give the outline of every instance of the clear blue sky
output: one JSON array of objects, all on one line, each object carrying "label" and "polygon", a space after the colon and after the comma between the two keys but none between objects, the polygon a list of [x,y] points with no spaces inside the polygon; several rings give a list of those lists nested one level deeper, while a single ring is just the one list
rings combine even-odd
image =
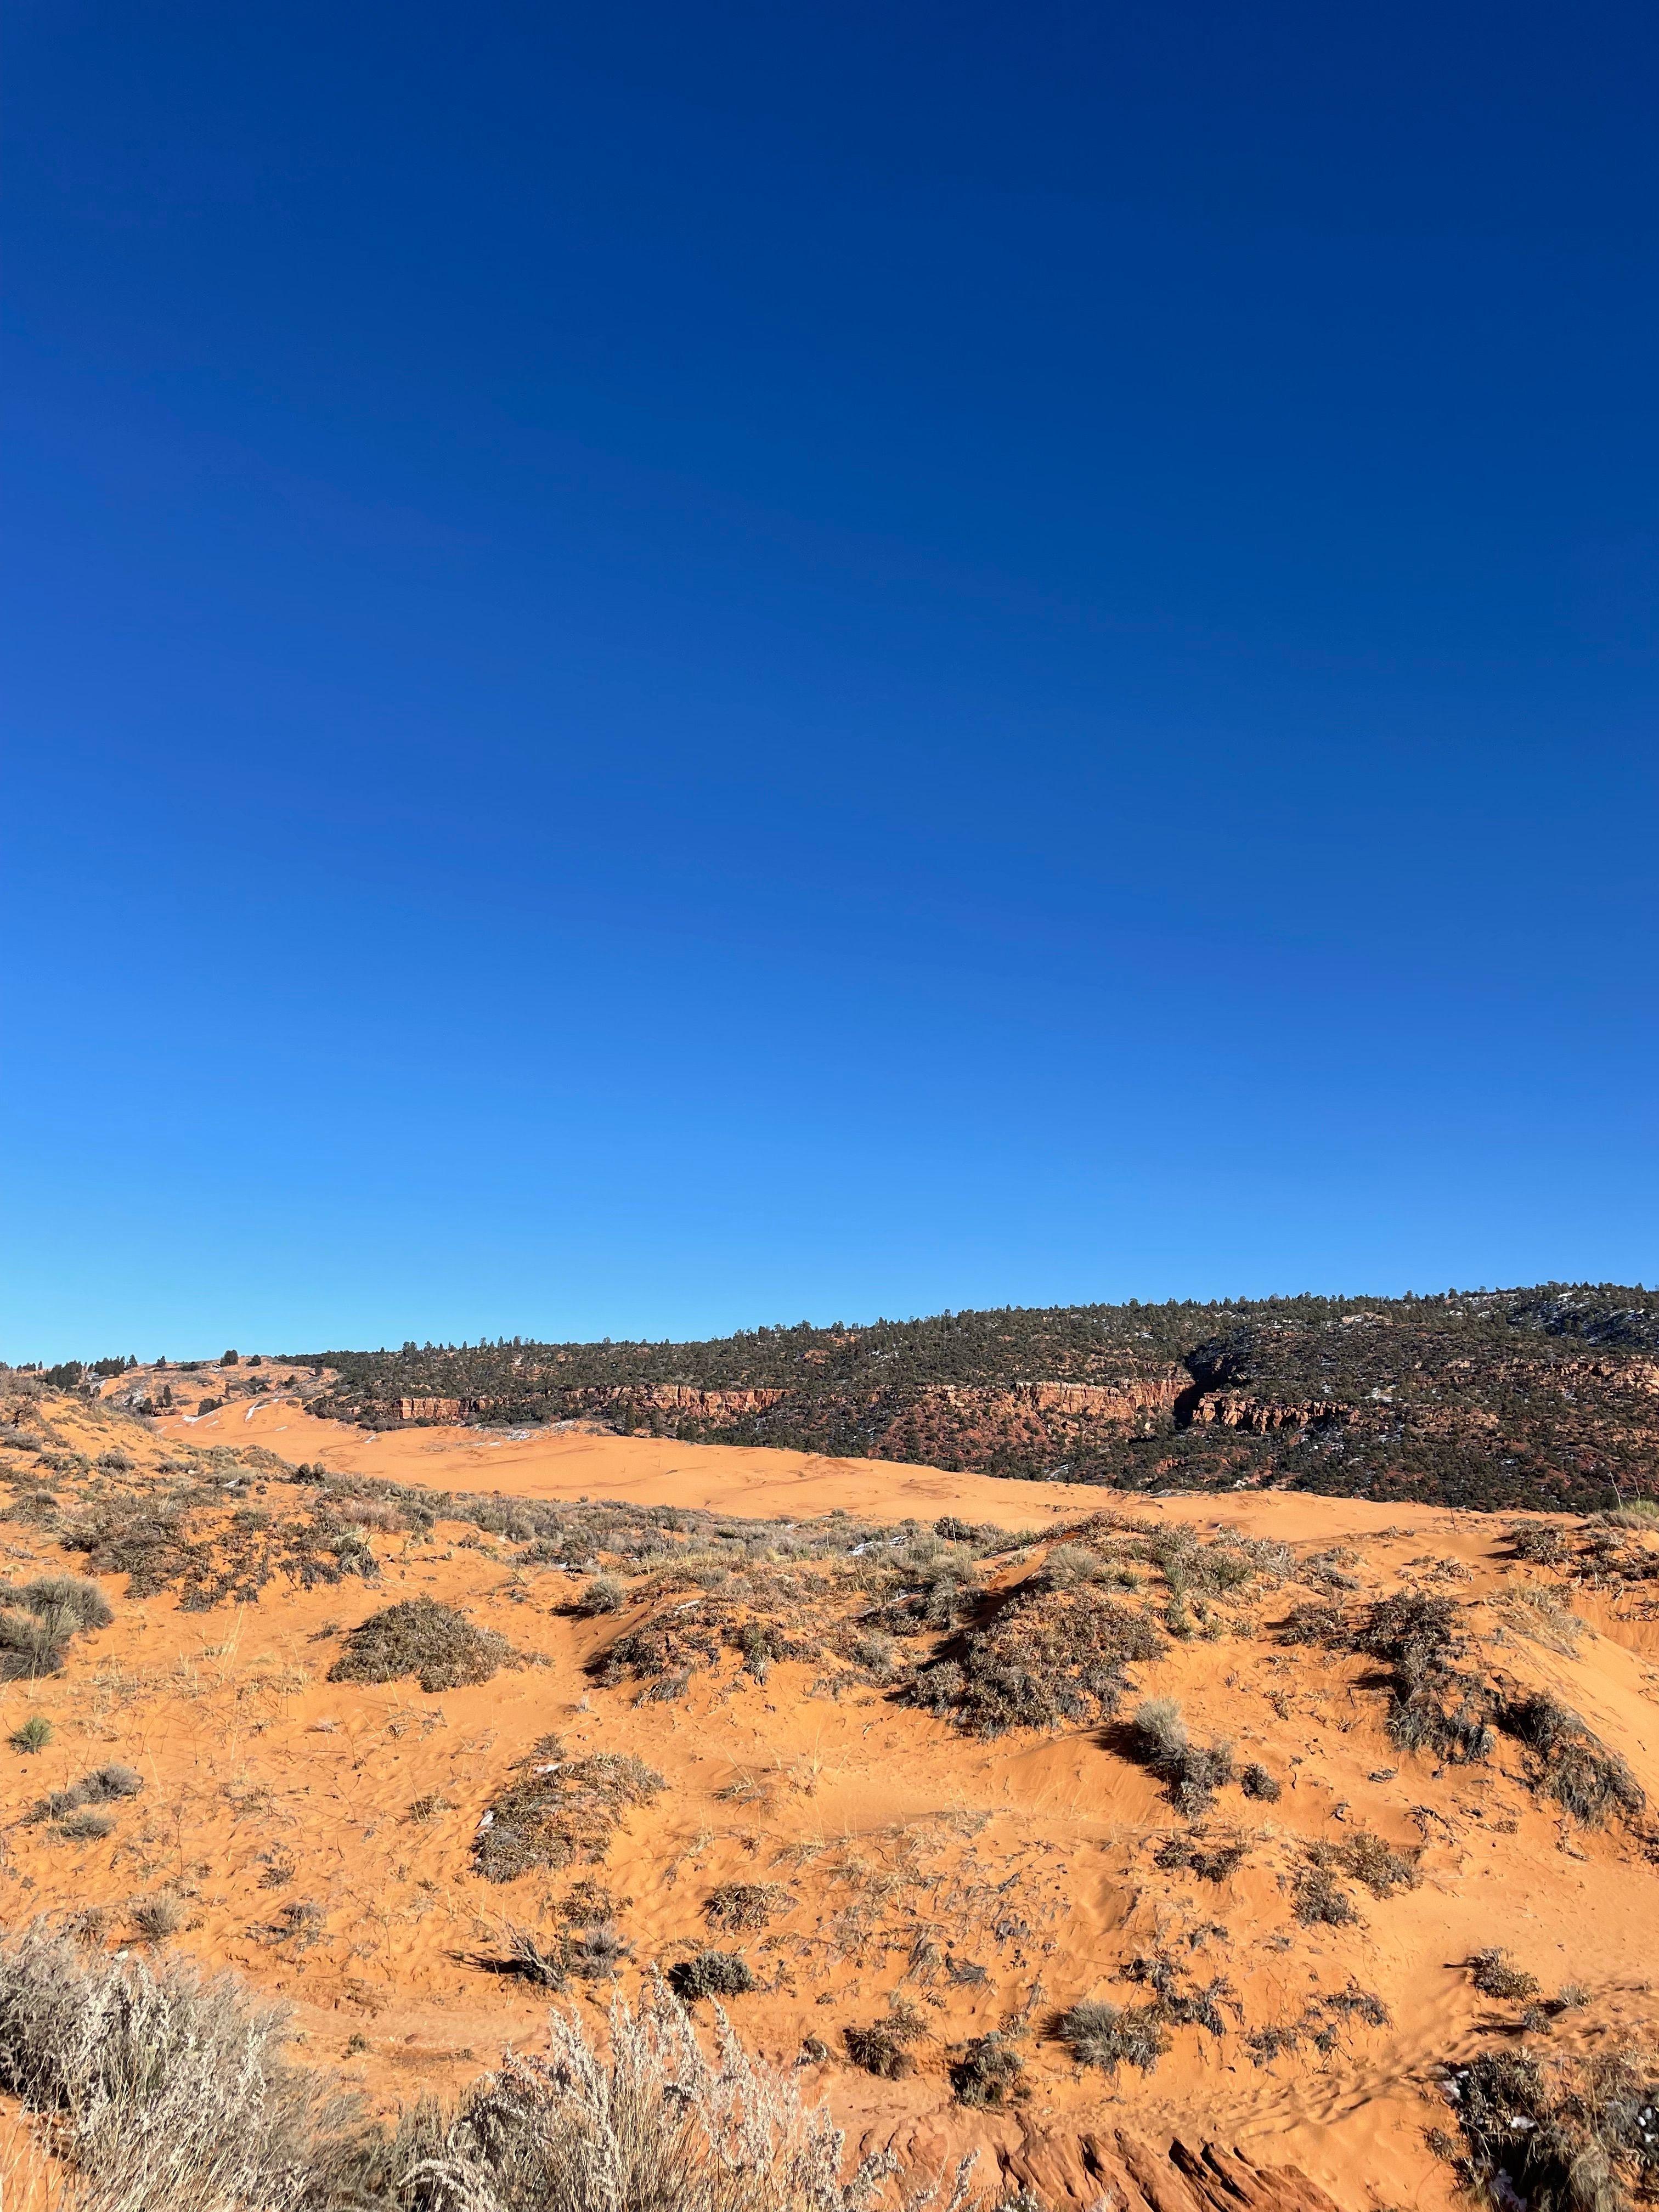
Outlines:
[{"label": "clear blue sky", "polygon": [[1659,18],[1650,7],[1010,5],[553,6],[24,0],[10,26],[3,1193],[0,1352],[11,1359],[523,1334],[655,1336],[1000,1303],[1656,1276],[1655,745],[1659,658]]}]

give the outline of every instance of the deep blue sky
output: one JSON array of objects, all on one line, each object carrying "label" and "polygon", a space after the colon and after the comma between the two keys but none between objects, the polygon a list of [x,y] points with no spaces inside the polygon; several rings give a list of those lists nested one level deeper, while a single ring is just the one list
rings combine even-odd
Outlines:
[{"label": "deep blue sky", "polygon": [[0,1355],[14,1358],[514,1334],[659,1335],[1012,1302],[1656,1276],[1655,740],[1659,647],[1659,17],[1646,7],[1094,5],[479,6],[22,0],[10,26],[3,1220]]}]

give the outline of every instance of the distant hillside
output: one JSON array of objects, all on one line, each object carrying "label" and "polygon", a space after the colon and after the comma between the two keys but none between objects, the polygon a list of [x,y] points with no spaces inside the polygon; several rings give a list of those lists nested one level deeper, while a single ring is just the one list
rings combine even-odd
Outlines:
[{"label": "distant hillside", "polygon": [[574,1418],[633,1431],[1163,1490],[1269,1486],[1485,1507],[1605,1505],[1619,1492],[1659,1495],[1659,1293],[1609,1285],[1549,1286],[1396,1299],[1299,1297],[1216,1304],[1178,1303],[973,1312],[860,1327],[765,1328],[705,1343],[406,1345],[398,1352],[336,1351],[292,1356],[333,1372],[314,1410],[375,1428],[416,1423],[518,1425]]}]

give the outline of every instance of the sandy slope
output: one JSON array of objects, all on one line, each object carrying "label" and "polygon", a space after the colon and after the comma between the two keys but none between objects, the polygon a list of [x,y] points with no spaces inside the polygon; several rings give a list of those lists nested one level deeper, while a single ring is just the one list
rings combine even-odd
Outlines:
[{"label": "sandy slope", "polygon": [[[380,1585],[269,1590],[258,1605],[192,1615],[108,1582],[115,1625],[80,1642],[64,1676],[4,1691],[3,1729],[35,1710],[54,1721],[57,1741],[34,1760],[3,1753],[5,1916],[104,1909],[112,1941],[133,1899],[167,1888],[186,1903],[185,1948],[293,1999],[313,2053],[360,2072],[382,2100],[460,2083],[505,2042],[535,2039],[542,2002],[479,1964],[500,1951],[503,1923],[544,1921],[571,1886],[568,1874],[494,1887],[469,1874],[469,1839],[513,1762],[550,1730],[574,1750],[636,1749],[671,1785],[629,1821],[603,1869],[638,1961],[676,1957],[705,1938],[700,1904],[722,1879],[785,1882],[795,1901],[774,1933],[744,1945],[767,1988],[732,2007],[743,2033],[782,2061],[881,2013],[901,1984],[927,2010],[931,2033],[915,2077],[881,2083],[833,2058],[808,2070],[855,2136],[901,2139],[927,2159],[975,2140],[1015,2163],[1021,2144],[1073,2145],[1083,2131],[1124,2125],[1146,2139],[1211,2137],[1303,2168],[1346,2207],[1446,2204],[1451,2174],[1423,2141],[1447,2116],[1434,2071],[1515,2020],[1473,1990],[1464,1961],[1479,1947],[1503,1943],[1550,1990],[1575,1980],[1594,1997],[1556,2030],[1559,2042],[1658,2024],[1659,1869],[1624,1836],[1577,1831],[1529,1795],[1507,1749],[1488,1769],[1437,1769],[1394,1750],[1354,1661],[1279,1647],[1268,1632],[1177,1644],[1138,1674],[1146,1692],[1180,1698],[1196,1735],[1225,1736],[1286,1782],[1276,1806],[1230,1801],[1220,1825],[1246,1836],[1251,1856],[1221,1885],[1152,1870],[1152,1851],[1181,1826],[1153,1778],[1087,1731],[981,1742],[875,1692],[814,1696],[812,1668],[781,1662],[765,1681],[700,1675],[678,1705],[589,1687],[582,1664],[620,1624],[572,1617],[567,1575],[514,1564],[511,1547],[448,1523],[436,1542],[377,1536]],[[1100,1509],[1103,1493],[869,1462],[563,1432],[520,1439],[422,1430],[371,1437],[278,1404],[141,1428],[106,1413],[59,1414],[94,1454],[117,1429],[152,1456],[173,1441],[245,1446],[405,1483],[546,1498],[614,1498],[800,1518],[842,1508],[879,1520],[951,1514],[1036,1529]],[[1256,2066],[1237,2021],[1221,2039],[1188,2028],[1153,2075],[1082,2073],[1041,2036],[1028,2043],[1030,2098],[1013,2114],[971,2115],[951,2103],[945,2047],[1024,2014],[1035,2024],[1086,1995],[1133,2001],[1116,1972],[1132,1952],[1158,1945],[1232,1978],[1247,2030],[1284,2021],[1352,1981],[1383,2000],[1392,2023]],[[1136,1511],[1355,1553],[1362,1595],[1432,1583],[1467,1602],[1501,1599],[1516,1583],[1497,1522],[1474,1515],[1257,1492],[1133,1504]],[[461,1606],[547,1663],[442,1696],[325,1682],[342,1630],[394,1598],[424,1591]],[[1646,1625],[1607,1602],[1573,1656],[1497,1626],[1517,1681],[1553,1686],[1618,1749],[1659,1801],[1659,1684]],[[1359,1826],[1425,1850],[1421,1887],[1364,1906],[1357,1929],[1300,1927],[1285,1891],[1303,1844]],[[148,1786],[106,1841],[65,1844],[19,1819],[40,1791],[112,1757],[137,1766]],[[2,1532],[11,1577],[64,1564],[56,1547],[14,1518]],[[921,1937],[987,1970],[983,1985],[963,1987],[911,1964]],[[283,1939],[278,1916],[296,1902],[318,1908],[317,1928]],[[718,1796],[739,1773],[756,1778],[752,1802]],[[306,1495],[271,1480],[262,1504]]]}]

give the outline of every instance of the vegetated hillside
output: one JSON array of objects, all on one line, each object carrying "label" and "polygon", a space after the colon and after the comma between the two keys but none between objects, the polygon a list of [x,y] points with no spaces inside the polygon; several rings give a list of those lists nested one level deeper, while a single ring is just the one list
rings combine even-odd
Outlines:
[{"label": "vegetated hillside", "polygon": [[[684,2212],[893,2211],[969,2151],[978,2211],[1448,2212],[1472,2199],[1633,2212],[1659,2185],[1659,1510],[1540,1520],[1284,1494],[1129,1500],[927,1474],[915,1518],[854,1469],[820,1463],[781,1513],[756,1516],[752,1451],[690,1453],[684,1504],[618,1495],[648,1444],[590,1435],[545,1439],[590,1469],[592,1495],[559,1499],[434,1484],[520,1462],[483,1437],[371,1439],[226,1407],[187,1434],[0,1370],[0,2078],[49,2168],[35,2204],[78,2179],[133,2212],[235,2202],[311,2212],[594,2212],[617,2196],[552,2186],[535,2143],[568,2144],[592,2068],[570,2042],[616,1998],[660,2027],[678,2116],[724,2013],[763,2069],[721,2075],[830,2113],[823,2188],[627,2194]],[[286,1460],[250,1437],[263,1431],[428,1471],[420,1483]],[[890,2147],[898,2169],[880,2197],[832,2193],[836,2168]],[[233,2195],[185,2188],[216,2143],[247,2179]],[[341,2075],[369,2100],[339,2141],[322,2126]]]},{"label": "vegetated hillside", "polygon": [[763,1444],[1152,1490],[1268,1486],[1492,1508],[1539,1505],[1586,1509],[1659,1488],[1659,1293],[1613,1286],[1551,1286],[1393,1300],[1300,1297],[1217,1304],[1178,1303],[951,1314],[909,1322],[768,1328],[704,1343],[486,1344],[306,1355],[334,1372],[315,1409],[376,1429],[411,1423],[525,1424],[572,1418],[691,1440]]}]

